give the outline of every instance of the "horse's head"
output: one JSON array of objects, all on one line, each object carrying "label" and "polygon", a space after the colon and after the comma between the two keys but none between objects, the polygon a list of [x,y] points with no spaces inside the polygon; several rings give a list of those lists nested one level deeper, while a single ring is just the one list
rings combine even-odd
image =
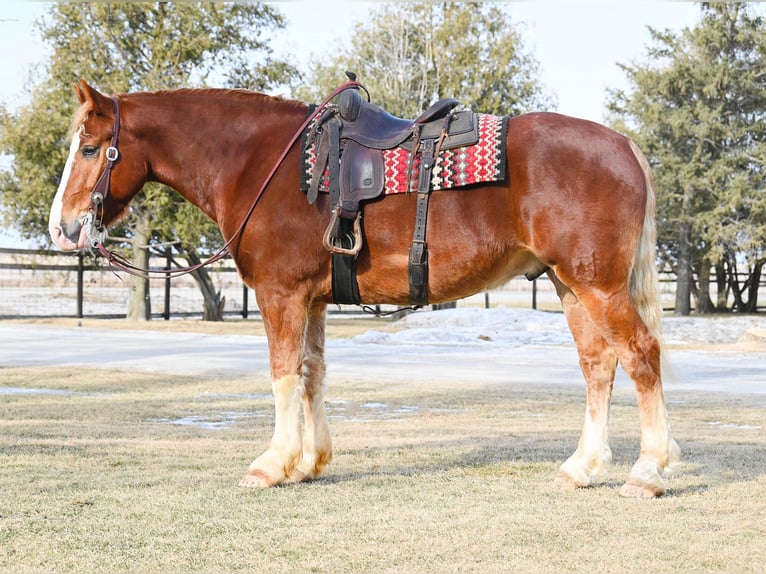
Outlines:
[{"label": "horse's head", "polygon": [[54,242],[63,250],[83,249],[103,240],[106,227],[124,214],[130,201],[141,188],[146,178],[147,169],[134,140],[126,130],[120,131],[119,110],[116,100],[106,97],[82,81],[74,87],[81,105],[74,117],[70,151],[50,213],[49,232]]}]

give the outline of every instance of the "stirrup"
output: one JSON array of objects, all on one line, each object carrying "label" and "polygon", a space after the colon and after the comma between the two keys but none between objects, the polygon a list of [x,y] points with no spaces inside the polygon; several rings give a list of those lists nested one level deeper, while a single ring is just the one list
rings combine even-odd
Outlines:
[{"label": "stirrup", "polygon": [[353,238],[354,242],[352,247],[348,249],[342,247],[334,244],[334,240],[338,242],[340,238],[332,238],[331,236],[337,225],[341,209],[338,205],[331,213],[331,219],[323,237],[323,245],[326,250],[331,253],[356,257],[359,253],[363,245],[363,240],[361,230],[361,209],[357,214],[353,228]]}]

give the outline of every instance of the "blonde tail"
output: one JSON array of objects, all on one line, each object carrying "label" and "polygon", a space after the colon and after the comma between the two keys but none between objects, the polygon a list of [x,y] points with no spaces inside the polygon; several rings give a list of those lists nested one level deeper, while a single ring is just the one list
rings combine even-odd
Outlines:
[{"label": "blonde tail", "polygon": [[656,265],[656,246],[657,234],[655,218],[656,200],[651,169],[645,156],[634,142],[630,140],[630,146],[644,173],[646,185],[646,207],[641,235],[635,257],[629,285],[631,296],[640,315],[650,332],[662,343],[662,312],[659,295],[659,278]]},{"label": "blonde tail", "polygon": [[[646,185],[646,207],[641,235],[635,257],[629,285],[631,296],[639,314],[649,330],[657,339],[660,346],[661,358],[661,369],[666,377],[676,378],[668,359],[668,354],[662,336],[662,311],[659,293],[659,279],[656,263],[656,244],[657,236],[655,212],[656,208],[656,199],[651,169],[645,156],[634,142],[630,140],[630,146],[644,173]],[[679,446],[672,438],[663,399],[662,410],[667,431],[668,449],[664,472],[671,472],[680,459],[681,453]]]}]

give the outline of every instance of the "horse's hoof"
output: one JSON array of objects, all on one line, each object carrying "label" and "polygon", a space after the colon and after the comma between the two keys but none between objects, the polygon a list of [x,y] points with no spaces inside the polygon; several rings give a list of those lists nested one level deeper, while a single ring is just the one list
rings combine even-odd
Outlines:
[{"label": "horse's hoof", "polygon": [[665,488],[660,486],[644,483],[634,479],[629,479],[621,488],[619,492],[620,496],[628,498],[640,498],[647,499],[661,497],[666,493]]},{"label": "horse's hoof", "polygon": [[247,474],[243,477],[239,483],[239,487],[252,488],[267,488],[277,485],[278,481],[273,480],[270,476],[263,471],[256,469],[252,470],[249,470]]},{"label": "horse's hoof", "polygon": [[575,479],[565,472],[560,470],[554,480],[554,484],[555,486],[564,490],[570,490],[572,491],[587,485],[583,485],[578,483]]}]

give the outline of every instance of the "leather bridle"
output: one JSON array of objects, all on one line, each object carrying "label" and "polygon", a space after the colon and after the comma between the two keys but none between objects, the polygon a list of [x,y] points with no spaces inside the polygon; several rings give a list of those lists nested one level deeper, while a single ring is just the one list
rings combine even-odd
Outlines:
[{"label": "leather bridle", "polygon": [[[89,229],[92,246],[100,252],[108,261],[110,266],[132,275],[147,278],[168,278],[187,274],[226,257],[229,253],[229,247],[240,237],[265,190],[295,143],[301,136],[311,121],[321,114],[333,98],[346,89],[355,88],[366,89],[363,85],[353,79],[339,86],[310,113],[286,146],[262,184],[242,222],[230,239],[208,260],[195,265],[171,270],[154,270],[137,267],[124,257],[107,249],[101,238],[92,236]],[[120,112],[117,98],[112,97],[114,112],[114,127],[110,145],[106,151],[107,162],[91,193],[91,203],[87,225],[92,225],[101,236],[104,232],[103,219],[104,202],[109,194],[112,169],[121,155],[117,147],[120,128]]]},{"label": "leather bridle", "polygon": [[114,124],[112,137],[110,142],[110,146],[106,149],[106,162],[104,170],[94,186],[91,195],[91,200],[92,224],[99,233],[104,233],[104,228],[102,224],[103,210],[103,204],[110,191],[111,173],[115,163],[119,159],[120,155],[117,147],[118,143],[120,128],[120,112],[118,103],[115,98],[109,98],[112,100],[114,112]]}]

